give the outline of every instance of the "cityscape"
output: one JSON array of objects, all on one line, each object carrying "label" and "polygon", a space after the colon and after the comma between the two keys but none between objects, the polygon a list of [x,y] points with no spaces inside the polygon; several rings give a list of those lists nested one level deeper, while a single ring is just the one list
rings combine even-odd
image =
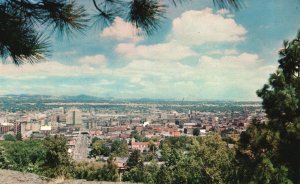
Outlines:
[{"label": "cityscape", "polygon": [[300,4],[299,0],[274,0],[270,1],[252,0],[46,0],[0,0],[0,184],[127,184],[131,183],[158,184],[300,184]]},{"label": "cityscape", "polygon": [[[22,95],[1,96],[0,129],[0,133],[2,141],[7,134],[16,136],[20,133],[22,140],[31,139],[42,139],[50,135],[63,135],[67,137],[68,145],[68,151],[71,157],[76,160],[90,160],[91,141],[95,138],[111,140],[124,140],[128,145],[129,150],[139,149],[142,152],[149,151],[149,141],[155,139],[158,144],[162,140],[167,137],[194,136],[204,136],[212,132],[237,140],[241,132],[245,131],[254,119],[263,121],[267,118],[259,102],[217,101],[175,101],[142,99],[132,100],[106,100],[84,95],[71,97],[62,97]],[[143,142],[133,141],[133,132],[137,132],[140,136]]]}]

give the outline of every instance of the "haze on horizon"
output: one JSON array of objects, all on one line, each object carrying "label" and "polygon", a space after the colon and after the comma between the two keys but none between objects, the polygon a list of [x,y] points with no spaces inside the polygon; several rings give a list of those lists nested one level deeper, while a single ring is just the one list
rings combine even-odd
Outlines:
[{"label": "haze on horizon", "polygon": [[[211,0],[204,0],[200,2],[193,1],[176,8],[170,6],[167,16],[159,30],[152,35],[147,37],[137,34],[138,30],[122,19],[117,17],[111,26],[107,27],[102,30],[94,28],[88,29],[85,35],[76,35],[69,39],[61,40],[53,37],[52,55],[47,59],[50,61],[32,65],[23,65],[19,67],[7,64],[0,64],[0,95],[9,94],[41,94],[57,96],[66,95],[72,96],[82,94],[101,97],[130,98],[184,99],[220,99],[243,100],[258,100],[255,93],[266,82],[270,74],[276,70],[278,57],[276,52],[281,48],[283,40],[292,38],[296,35],[300,21],[299,1],[295,0],[282,1],[278,0],[262,3],[258,0],[245,1],[246,7],[237,12],[231,12],[227,10],[215,10]],[[81,1],[87,7],[92,7],[91,1]]]}]

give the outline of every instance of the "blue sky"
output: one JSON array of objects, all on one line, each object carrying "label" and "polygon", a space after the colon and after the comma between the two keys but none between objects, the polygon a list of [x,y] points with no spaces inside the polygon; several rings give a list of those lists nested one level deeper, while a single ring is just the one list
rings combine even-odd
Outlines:
[{"label": "blue sky", "polygon": [[[68,39],[53,38],[52,55],[48,57],[48,61],[33,65],[16,66],[0,64],[0,94],[46,94],[58,96],[63,95],[75,95],[84,94],[103,97],[128,98],[146,98],[206,99],[257,100],[255,92],[266,83],[270,73],[275,72],[277,65],[277,51],[281,48],[283,39],[292,39],[300,28],[300,0],[273,0],[269,1],[253,0],[244,0],[245,7],[237,12],[215,9],[211,0],[197,1],[195,0],[176,8],[169,6],[166,18],[162,23],[160,29],[152,35],[147,37],[136,34],[138,30],[118,16],[112,25],[103,29],[91,28],[83,35],[77,34]],[[91,1],[82,1],[80,2],[92,10]]]}]

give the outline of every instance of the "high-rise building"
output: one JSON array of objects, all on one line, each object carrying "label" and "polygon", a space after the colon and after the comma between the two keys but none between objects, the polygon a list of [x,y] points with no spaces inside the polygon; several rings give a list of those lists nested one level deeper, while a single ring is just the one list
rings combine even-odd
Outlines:
[{"label": "high-rise building", "polygon": [[69,125],[73,125],[78,127],[82,126],[82,115],[80,110],[75,108],[71,108],[73,109],[69,109],[69,111],[67,113],[66,120],[66,124]]},{"label": "high-rise building", "polygon": [[20,135],[21,137],[25,132],[25,122],[15,122],[14,125],[14,132],[16,136]]}]

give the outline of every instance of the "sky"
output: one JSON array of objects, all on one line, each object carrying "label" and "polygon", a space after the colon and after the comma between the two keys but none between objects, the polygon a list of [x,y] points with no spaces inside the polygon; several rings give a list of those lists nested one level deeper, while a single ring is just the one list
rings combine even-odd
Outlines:
[{"label": "sky", "polygon": [[[102,29],[98,27],[93,27],[87,30],[84,35],[78,33],[69,38],[60,38],[52,33],[52,41],[51,54],[46,61],[33,65],[27,64],[17,67],[11,64],[0,64],[0,95],[11,94],[41,94],[58,96],[65,95],[78,95],[82,94],[103,97],[126,98],[147,98],[199,100],[203,99],[218,100],[259,100],[255,92],[267,82],[270,74],[277,70],[278,51],[282,46],[283,40],[294,38],[300,28],[300,0],[272,0],[268,1],[254,0],[244,0],[244,7],[238,11],[220,10],[215,8],[211,0],[190,0],[192,1],[177,7],[170,6],[167,10],[166,18],[162,21],[160,28],[150,36],[138,34],[139,30],[118,16],[111,25]],[[93,12],[92,1],[78,0]]]}]

